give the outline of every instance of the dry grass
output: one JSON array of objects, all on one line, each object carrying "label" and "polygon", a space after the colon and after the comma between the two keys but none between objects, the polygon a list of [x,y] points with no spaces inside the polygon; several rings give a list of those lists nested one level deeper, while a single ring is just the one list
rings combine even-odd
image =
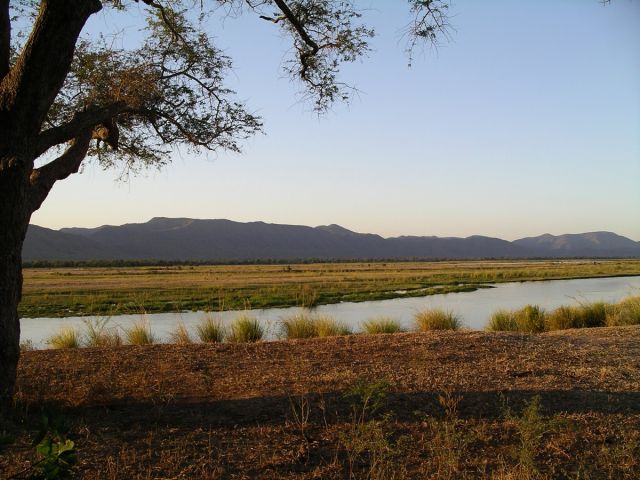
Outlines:
[{"label": "dry grass", "polygon": [[457,330],[461,328],[462,324],[460,317],[452,311],[438,308],[424,309],[416,314],[414,319],[418,330],[423,332],[435,330]]},{"label": "dry grass", "polygon": [[252,343],[259,342],[264,337],[264,330],[256,318],[246,315],[241,315],[234,320],[231,325],[227,340],[232,343]]},{"label": "dry grass", "polygon": [[66,326],[59,329],[59,331],[49,337],[46,343],[54,349],[60,349],[79,348],[82,344],[82,337],[80,331],[72,327]]},{"label": "dry grass", "polygon": [[[640,326],[556,331],[540,335],[474,332],[436,332],[382,336],[357,335],[292,342],[263,342],[255,344],[204,344],[35,351],[23,353],[19,367],[17,395],[22,421],[16,428],[16,441],[0,453],[0,471],[6,478],[28,466],[42,406],[53,407],[67,420],[80,460],[76,474],[79,479],[219,478],[306,479],[384,478],[523,479],[549,480],[559,478],[610,479],[640,479],[640,367]],[[387,388],[377,388],[383,378]]]},{"label": "dry grass", "polygon": [[226,331],[221,321],[208,314],[203,317],[198,325],[197,324],[196,330],[198,337],[203,343],[219,343],[223,341],[226,335]]},{"label": "dry grass", "polygon": [[352,333],[351,331],[344,323],[340,322],[329,316],[323,315],[312,315],[308,313],[301,313],[282,319],[281,324],[281,333],[283,338],[291,339],[300,338],[328,337],[344,335],[348,335]]},{"label": "dry grass", "polygon": [[141,318],[141,319],[128,328],[124,330],[126,340],[129,345],[150,345],[156,343],[156,337],[151,333],[148,320]]},{"label": "dry grass", "polygon": [[374,318],[367,320],[362,323],[362,330],[368,334],[393,334],[402,332],[403,330],[398,320],[388,317],[380,317],[378,318]]},{"label": "dry grass", "polygon": [[83,345],[87,347],[105,348],[110,347],[116,347],[123,344],[122,338],[115,327],[109,327],[108,324],[110,320],[108,316],[103,318],[91,319],[84,319],[85,329],[84,340]]},{"label": "dry grass", "polygon": [[172,331],[170,335],[171,343],[184,345],[193,343],[193,340],[189,331],[185,325],[181,320],[175,327],[173,331]]},{"label": "dry grass", "polygon": [[625,299],[615,305],[609,306],[607,309],[606,320],[606,324],[610,326],[640,325],[640,296],[633,296]]}]

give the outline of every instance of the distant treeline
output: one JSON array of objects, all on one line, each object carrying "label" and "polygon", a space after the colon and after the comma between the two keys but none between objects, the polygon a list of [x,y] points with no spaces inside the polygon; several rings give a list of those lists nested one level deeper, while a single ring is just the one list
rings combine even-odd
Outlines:
[{"label": "distant treeline", "polygon": [[537,261],[588,260],[625,260],[629,258],[591,257],[573,257],[551,258],[546,257],[524,258],[491,257],[489,258],[467,258],[463,259],[457,258],[398,258],[382,259],[378,258],[372,259],[361,258],[357,259],[320,259],[316,258],[294,259],[263,259],[241,260],[117,260],[45,260],[23,261],[23,268],[77,268],[100,267],[125,267],[164,266],[204,266],[227,265],[276,265],[299,264],[340,263],[390,263],[413,262],[436,262],[459,261],[502,261],[506,260]]}]

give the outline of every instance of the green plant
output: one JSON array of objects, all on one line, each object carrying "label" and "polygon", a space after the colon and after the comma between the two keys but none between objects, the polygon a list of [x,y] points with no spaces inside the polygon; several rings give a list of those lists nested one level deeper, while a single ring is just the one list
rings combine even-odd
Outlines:
[{"label": "green plant", "polygon": [[403,331],[398,321],[394,319],[386,317],[382,317],[378,318],[370,319],[362,323],[362,327],[365,332],[369,334],[389,334],[398,333]]},{"label": "green plant", "polygon": [[80,332],[75,328],[66,326],[61,328],[58,332],[52,335],[47,339],[47,343],[54,349],[59,349],[78,348],[82,345]]},{"label": "green plant", "polygon": [[236,343],[245,342],[256,342],[261,340],[264,335],[264,330],[257,320],[256,318],[244,315],[237,317],[231,325],[230,329],[230,333],[227,338],[228,341]]},{"label": "green plant", "polygon": [[196,330],[198,337],[202,342],[209,343],[219,343],[223,341],[225,336],[225,329],[221,321],[212,317],[211,315],[207,315],[202,318],[199,324],[197,325]]},{"label": "green plant", "polygon": [[579,328],[585,328],[602,327],[606,325],[607,309],[608,305],[603,302],[596,302],[594,303],[585,303],[580,305],[579,310]]},{"label": "green plant", "polygon": [[150,345],[156,343],[156,337],[151,333],[148,321],[141,319],[128,328],[124,330],[127,343],[131,345]]},{"label": "green plant", "polygon": [[101,317],[103,318],[91,319],[84,319],[85,328],[84,345],[88,347],[113,347],[122,345],[123,341],[117,330],[114,328],[108,328],[109,317]]},{"label": "green plant", "polygon": [[513,312],[505,309],[501,309],[493,313],[486,328],[491,331],[517,331],[517,324]]},{"label": "green plant", "polygon": [[526,305],[526,306],[514,312],[515,321],[517,326],[517,331],[527,333],[539,333],[544,331],[545,327],[545,311],[536,305]]},{"label": "green plant", "polygon": [[307,314],[303,313],[301,313],[285,318],[281,321],[282,329],[282,333],[284,337],[290,339],[309,338],[317,336],[316,326],[313,318]]},{"label": "green plant", "polygon": [[40,431],[33,443],[38,457],[37,461],[33,463],[30,469],[28,478],[31,480],[62,480],[72,478],[73,467],[77,462],[77,456],[74,442],[66,437],[65,429],[60,418],[55,418],[51,419],[45,415],[41,422]]},{"label": "green plant", "polygon": [[171,334],[170,333],[171,342],[177,344],[189,344],[193,343],[191,336],[187,328],[181,320],[175,327]]},{"label": "green plant", "polygon": [[416,313],[415,317],[415,321],[418,331],[445,330],[458,330],[462,325],[460,318],[457,314],[449,310],[445,310],[438,308],[431,308]]}]

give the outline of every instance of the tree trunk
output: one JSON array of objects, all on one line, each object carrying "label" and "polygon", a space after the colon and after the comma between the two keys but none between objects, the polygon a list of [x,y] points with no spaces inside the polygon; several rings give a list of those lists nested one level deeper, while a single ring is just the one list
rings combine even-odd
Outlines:
[{"label": "tree trunk", "polygon": [[16,158],[9,160],[5,158],[0,161],[0,414],[4,415],[11,410],[19,355],[20,326],[17,310],[21,295],[22,278],[21,251],[31,213],[27,199],[28,177],[25,173],[26,166]]}]

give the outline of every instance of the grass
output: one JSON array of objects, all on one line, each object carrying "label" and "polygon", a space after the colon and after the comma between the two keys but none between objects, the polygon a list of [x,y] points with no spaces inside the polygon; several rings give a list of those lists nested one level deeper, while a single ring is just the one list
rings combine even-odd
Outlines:
[{"label": "grass", "polygon": [[313,317],[305,313],[301,313],[285,318],[281,322],[283,336],[288,339],[292,339],[311,338],[317,336],[317,331]]},{"label": "grass", "polygon": [[86,268],[24,268],[24,288],[20,311],[20,317],[30,317],[131,314],[140,312],[140,305],[149,313],[174,312],[178,310],[211,311],[251,308],[262,308],[337,303],[343,301],[361,301],[420,296],[450,292],[471,291],[498,282],[640,275],[640,260],[609,260],[597,261],[572,260],[568,261],[534,261],[506,262],[494,261],[329,263],[286,265],[244,265]]},{"label": "grass", "polygon": [[438,308],[431,308],[420,311],[416,314],[414,319],[418,330],[423,332],[435,330],[460,330],[462,323],[459,316],[452,311]]},{"label": "grass", "polygon": [[148,321],[144,319],[141,319],[133,324],[132,326],[124,330],[126,340],[129,345],[150,345],[156,343],[156,337],[151,333]]},{"label": "grass", "polygon": [[184,345],[193,343],[193,340],[189,331],[183,322],[181,320],[176,326],[170,335],[171,343]]},{"label": "grass", "polygon": [[495,312],[492,315],[487,326],[487,330],[494,331],[517,331],[517,325],[514,314],[512,311],[504,309],[500,309]]},{"label": "grass", "polygon": [[201,320],[196,329],[197,335],[200,340],[205,343],[219,343],[223,341],[225,336],[225,329],[221,321],[214,318],[209,314],[206,314]]},{"label": "grass", "polygon": [[59,331],[52,335],[47,339],[47,343],[54,349],[62,349],[79,348],[82,344],[82,339],[81,334],[78,329],[72,327],[66,326],[60,329]]},{"label": "grass", "polygon": [[109,317],[104,317],[102,318],[82,320],[85,326],[84,346],[89,347],[103,348],[119,346],[123,344],[122,338],[116,329],[108,327]]},{"label": "grass", "polygon": [[261,341],[264,335],[264,330],[256,318],[246,315],[241,315],[234,320],[230,327],[230,331],[227,340],[233,343],[251,343]]},{"label": "grass", "polygon": [[323,315],[311,315],[307,313],[301,313],[285,318],[281,322],[281,332],[283,337],[288,339],[320,337],[331,337],[352,334],[351,330],[344,324],[329,316]]},{"label": "grass", "polygon": [[370,334],[390,334],[402,332],[403,330],[398,320],[392,318],[386,317],[380,317],[367,320],[362,323],[362,328],[365,333]]},{"label": "grass", "polygon": [[640,325],[640,296],[633,296],[622,300],[622,301],[617,304],[607,308],[607,313],[606,324],[609,326]]}]

